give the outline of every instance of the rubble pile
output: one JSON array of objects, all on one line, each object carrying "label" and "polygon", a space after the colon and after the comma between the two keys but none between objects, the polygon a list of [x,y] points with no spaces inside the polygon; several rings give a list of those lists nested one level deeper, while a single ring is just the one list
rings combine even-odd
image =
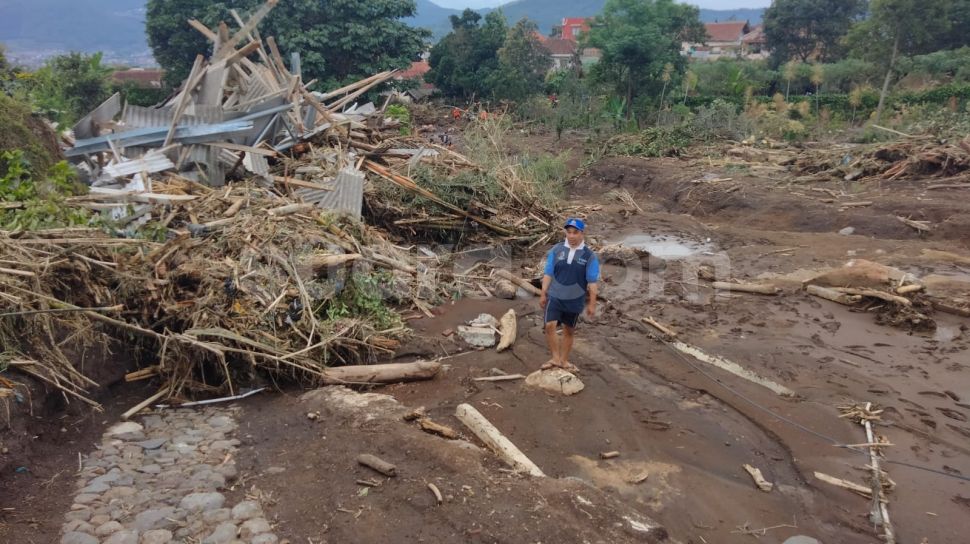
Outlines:
[{"label": "rubble pile", "polygon": [[895,180],[931,177],[944,178],[959,176],[970,170],[970,138],[957,142],[942,142],[931,137],[907,137],[893,143],[862,147],[854,150],[828,150],[820,152],[806,152],[788,161],[796,173],[837,177],[847,181],[860,180]]},{"label": "rubble pile", "polygon": [[[431,315],[430,307],[468,287],[485,290],[471,278],[447,269],[448,257],[431,252],[410,252],[394,244],[426,232],[457,231],[468,239],[532,244],[549,239],[555,222],[514,168],[489,169],[446,147],[399,134],[397,121],[385,118],[380,107],[357,100],[394,75],[390,70],[325,93],[313,92],[301,77],[296,54],[287,68],[272,38],[263,41],[255,28],[277,2],[270,0],[231,34],[226,24],[212,30],[195,21],[188,22],[213,43],[211,58],[199,57],[179,91],[158,108],[123,105],[117,94],[81,120],[68,137],[66,153],[86,175],[90,192],[67,200],[68,205],[99,211],[111,227],[0,232],[2,268],[0,339],[5,347],[2,362],[89,404],[96,383],[79,371],[75,352],[100,342],[150,354],[127,379],[160,378],[159,398],[176,403],[196,395],[233,395],[270,377],[320,383],[332,365],[370,363],[392,354],[408,332],[402,314]],[[463,181],[453,190],[439,185],[466,174],[492,184],[481,192]]]}]

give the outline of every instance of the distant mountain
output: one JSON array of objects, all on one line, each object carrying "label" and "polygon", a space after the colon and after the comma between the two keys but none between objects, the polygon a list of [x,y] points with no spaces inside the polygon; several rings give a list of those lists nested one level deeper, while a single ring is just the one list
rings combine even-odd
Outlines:
[{"label": "distant mountain", "polygon": [[428,0],[416,0],[417,7],[416,16],[404,19],[412,26],[430,29],[434,35],[433,39],[436,40],[448,33],[451,28],[449,17],[451,15],[460,15],[462,10],[446,8],[438,5]]},{"label": "distant mountain", "polygon": [[144,26],[145,10],[145,0],[0,0],[0,40],[14,53],[21,51],[62,51],[75,50],[89,52],[102,50],[117,53],[142,53],[148,49]]}]

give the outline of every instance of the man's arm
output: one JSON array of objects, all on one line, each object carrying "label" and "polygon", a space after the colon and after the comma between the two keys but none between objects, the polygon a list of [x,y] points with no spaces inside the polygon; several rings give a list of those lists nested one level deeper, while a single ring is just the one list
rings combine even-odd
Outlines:
[{"label": "man's arm", "polygon": [[587,302],[586,306],[588,318],[591,318],[595,316],[598,291],[598,283],[600,271],[598,258],[594,253],[590,261],[587,266],[586,274],[587,284]]},{"label": "man's arm", "polygon": [[540,306],[544,308],[547,302],[548,290],[551,284],[553,277],[547,274],[544,274],[541,283]]},{"label": "man's arm", "polygon": [[551,249],[547,256],[544,271],[544,273],[541,284],[542,285],[540,297],[540,306],[544,308],[546,304],[547,300],[548,291],[552,281],[554,270],[554,261],[553,252]]}]

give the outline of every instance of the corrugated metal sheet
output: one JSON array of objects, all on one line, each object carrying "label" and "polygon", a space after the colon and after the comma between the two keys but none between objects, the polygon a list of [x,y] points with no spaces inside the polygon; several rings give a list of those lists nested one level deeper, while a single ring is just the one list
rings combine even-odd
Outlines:
[{"label": "corrugated metal sheet", "polygon": [[361,214],[363,201],[363,193],[365,177],[364,173],[347,166],[339,171],[334,183],[334,191],[307,189],[302,189],[294,192],[306,202],[313,203],[320,208],[350,215],[355,218],[359,218]]}]

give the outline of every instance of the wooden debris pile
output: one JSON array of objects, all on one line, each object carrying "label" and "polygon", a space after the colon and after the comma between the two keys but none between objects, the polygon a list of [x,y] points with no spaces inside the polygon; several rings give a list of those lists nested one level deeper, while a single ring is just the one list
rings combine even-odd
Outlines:
[{"label": "wooden debris pile", "polygon": [[834,178],[850,181],[905,180],[931,178],[946,178],[967,177],[967,172],[970,168],[970,138],[957,142],[942,142],[929,137],[908,137],[889,144],[860,147],[855,149],[815,150],[804,152],[782,164],[791,166],[796,174],[811,175],[819,179]]},{"label": "wooden debris pile", "polygon": [[85,345],[114,338],[127,346],[142,345],[145,353],[157,354],[135,378],[161,377],[166,397],[184,398],[191,393],[232,394],[268,375],[312,383],[328,380],[328,366],[375,360],[394,351],[407,332],[398,312],[412,305],[422,312],[456,289],[450,276],[441,276],[389,242],[381,232],[352,219],[339,219],[308,204],[290,200],[268,189],[253,184],[212,188],[172,178],[156,187],[160,194],[186,197],[176,205],[155,205],[152,209],[165,219],[140,230],[137,238],[116,238],[100,230],[83,228],[0,233],[0,252],[4,255],[0,333],[7,362],[77,398],[85,398],[95,384],[82,375],[61,348],[65,341]]}]

